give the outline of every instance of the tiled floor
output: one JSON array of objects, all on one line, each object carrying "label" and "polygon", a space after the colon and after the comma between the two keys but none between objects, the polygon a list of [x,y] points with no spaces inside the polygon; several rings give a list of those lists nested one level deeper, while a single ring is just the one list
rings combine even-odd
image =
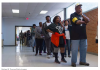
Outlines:
[{"label": "tiled floor", "polygon": [[[67,63],[63,63],[59,64],[54,63],[54,57],[50,56],[52,57],[49,59],[46,58],[46,53],[42,53],[42,56],[38,55],[39,56],[35,56],[35,52],[32,52],[32,47],[24,47],[26,46],[20,47],[19,45],[17,46],[10,47],[10,46],[2,48],[2,67],[70,67],[71,63],[71,58],[66,57]],[[98,67],[98,56],[90,54],[87,54],[87,62],[91,63],[90,64],[89,68],[90,67]],[[79,54],[78,52],[77,67],[87,67],[89,66],[85,66],[79,65]],[[59,54],[59,61],[61,59],[60,52]]]}]

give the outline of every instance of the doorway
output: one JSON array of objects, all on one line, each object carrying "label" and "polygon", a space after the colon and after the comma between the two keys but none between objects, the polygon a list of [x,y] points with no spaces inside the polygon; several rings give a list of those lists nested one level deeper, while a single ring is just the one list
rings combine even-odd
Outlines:
[{"label": "doorway", "polygon": [[[31,30],[32,26],[15,26],[15,45],[21,44],[20,43],[20,36],[19,35],[22,30],[23,35],[26,31],[30,30],[31,33]],[[23,42],[24,42],[24,41],[23,40]]]}]

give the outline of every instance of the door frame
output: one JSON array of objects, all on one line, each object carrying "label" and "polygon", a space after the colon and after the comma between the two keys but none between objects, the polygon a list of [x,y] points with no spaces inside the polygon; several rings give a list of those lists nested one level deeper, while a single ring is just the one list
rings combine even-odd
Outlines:
[{"label": "door frame", "polygon": [[16,45],[16,27],[33,27],[31,26],[15,26],[15,47]]}]

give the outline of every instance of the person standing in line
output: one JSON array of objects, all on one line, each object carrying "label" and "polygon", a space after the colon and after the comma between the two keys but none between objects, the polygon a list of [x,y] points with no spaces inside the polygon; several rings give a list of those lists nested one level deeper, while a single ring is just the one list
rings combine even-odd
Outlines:
[{"label": "person standing in line", "polygon": [[51,42],[51,37],[52,33],[46,31],[46,27],[50,25],[51,24],[52,24],[50,16],[46,16],[46,21],[47,22],[43,23],[42,30],[44,37],[45,35],[45,40],[44,38],[47,49],[47,58],[50,58],[51,52],[51,47],[53,52],[53,50],[52,46],[53,48],[53,46]]},{"label": "person standing in line", "polygon": [[30,44],[31,36],[30,30],[28,30],[27,37],[27,42],[28,42],[27,46],[30,47],[31,43]]},{"label": "person standing in line", "polygon": [[35,31],[36,25],[34,23],[33,26],[31,30],[32,37],[32,41],[33,53],[34,51],[34,47],[36,46],[35,41]]},{"label": "person standing in line", "polygon": [[66,41],[65,50],[65,54],[64,54],[66,58],[66,49],[68,46],[68,57],[72,57],[70,55],[70,28],[69,21],[67,20],[64,21],[65,25],[65,31]]},{"label": "person standing in line", "polygon": [[26,31],[24,35],[25,41],[25,47],[26,45],[26,39],[27,41],[26,35]]},{"label": "person standing in line", "polygon": [[82,12],[82,6],[81,8],[82,4],[79,4],[79,3],[75,5],[75,12],[71,14],[70,19],[72,25],[71,34],[71,40],[72,44],[71,48],[72,52],[71,65],[71,66],[76,67],[77,57],[78,51],[78,47],[79,45],[80,53],[80,59],[79,63],[80,65],[84,65],[89,66],[89,63],[86,62],[86,58],[87,46],[87,42],[86,27],[87,23],[90,21],[88,17],[84,14]]},{"label": "person standing in line", "polygon": [[39,22],[39,27],[36,27],[35,30],[35,35],[36,47],[36,52],[35,56],[37,56],[38,52],[38,47],[39,49],[39,55],[42,55],[41,52],[42,52],[42,48],[43,38],[44,37],[42,33],[42,22]]},{"label": "person standing in line", "polygon": [[26,45],[28,45],[28,29],[26,32]]},{"label": "person standing in line", "polygon": [[23,36],[22,29],[19,35],[21,36],[19,36],[20,38],[20,46],[22,42],[22,46],[23,44]]},{"label": "person standing in line", "polygon": [[53,33],[52,34],[51,38],[51,42],[54,44],[54,48],[55,60],[56,63],[60,64],[59,60],[58,59],[58,51],[60,47],[61,58],[61,61],[66,63],[67,62],[64,57],[65,47],[65,40],[66,38],[63,32],[64,28],[65,29],[62,23],[61,24],[61,20],[60,16],[55,16],[53,20],[54,23],[53,23],[46,27],[46,31],[49,32]]},{"label": "person standing in line", "polygon": [[[32,40],[32,35],[31,32],[29,38],[30,36],[29,40],[29,44],[31,48],[32,47],[32,43],[33,45]],[[30,32],[30,31],[29,30],[29,32]]]},{"label": "person standing in line", "polygon": [[23,34],[23,46],[25,44],[25,40],[24,36],[25,32]]}]

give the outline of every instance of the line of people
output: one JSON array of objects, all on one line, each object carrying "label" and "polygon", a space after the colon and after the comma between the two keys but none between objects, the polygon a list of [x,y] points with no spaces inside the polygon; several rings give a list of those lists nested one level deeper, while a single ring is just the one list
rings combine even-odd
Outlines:
[{"label": "line of people", "polygon": [[30,30],[27,30],[27,31],[23,33],[21,29],[20,35],[19,33],[20,41],[20,46],[21,44],[28,47],[32,47],[32,41],[33,43],[32,39],[32,35]]},{"label": "line of people", "polygon": [[[53,53],[53,55],[55,58],[55,62],[59,64],[60,64],[60,61],[58,59],[59,55],[58,57],[58,51],[60,48],[61,60],[61,61],[66,63],[67,62],[65,58],[66,56],[66,50],[68,46],[68,57],[71,57],[71,62],[71,66],[76,67],[77,58],[78,50],[78,46],[80,50],[80,63],[78,64],[83,65],[89,66],[89,63],[86,62],[86,58],[87,44],[86,46],[87,41],[86,30],[86,26],[89,21],[89,19],[86,15],[82,13],[82,7],[81,9],[82,4],[76,4],[75,7],[75,12],[71,14],[70,19],[70,21],[72,25],[73,26],[69,25],[69,21],[67,20],[66,20],[63,22],[61,22],[61,17],[59,16],[55,16],[53,20],[53,24],[50,20],[51,20],[50,16],[46,16],[46,23],[45,21],[42,25],[42,22],[39,22],[39,26],[34,28],[34,24],[33,27],[33,31],[31,32],[34,32],[34,36],[32,36],[32,38],[36,44],[36,52],[35,56],[37,56],[38,54],[38,49],[39,51],[39,55],[42,55],[42,53],[43,47],[44,49],[45,51],[43,52],[46,52],[46,47],[47,49],[47,58],[50,58],[51,57],[51,53]],[[70,55],[70,48],[72,52],[71,54],[73,55],[71,56]],[[45,46],[44,48],[43,46],[43,42],[45,45]],[[71,49],[70,47],[71,44]]]}]

